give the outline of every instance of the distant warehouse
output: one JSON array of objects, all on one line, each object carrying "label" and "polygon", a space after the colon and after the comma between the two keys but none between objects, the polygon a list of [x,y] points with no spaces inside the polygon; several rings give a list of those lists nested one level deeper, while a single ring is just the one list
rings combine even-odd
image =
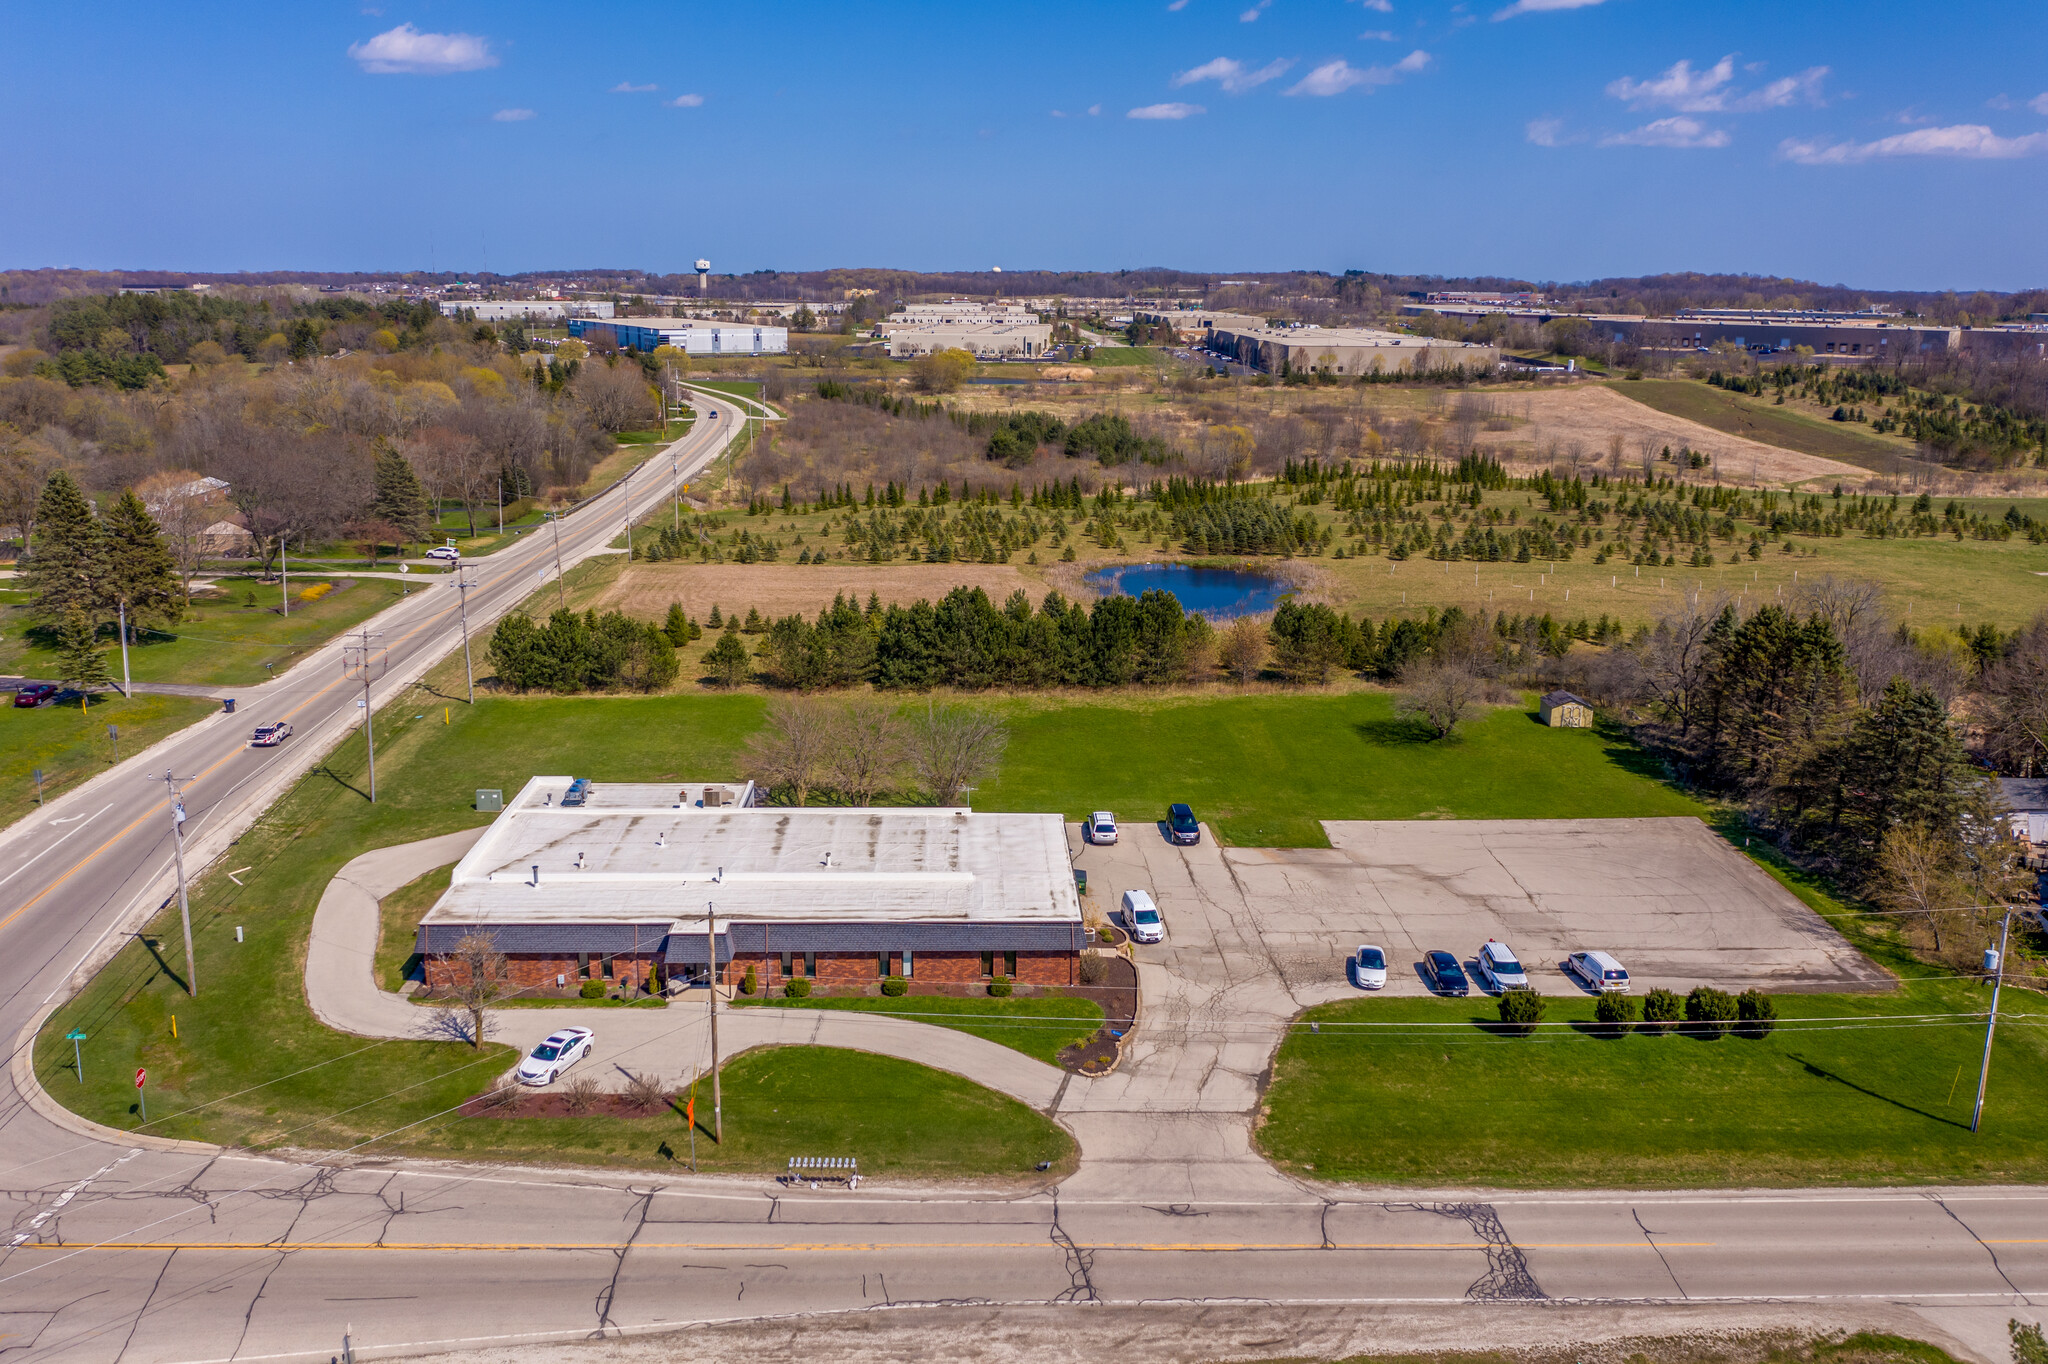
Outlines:
[{"label": "distant warehouse", "polygon": [[1076,984],[1084,928],[1061,815],[980,813],[964,808],[757,808],[753,785],[581,784],[580,804],[565,804],[570,777],[532,777],[454,870],[448,890],[418,924],[416,941],[430,989],[446,988],[464,967],[447,957],[465,935],[484,934],[510,959],[514,984],[529,991],[574,991],[585,979],[657,991],[678,980],[701,980],[714,956],[720,982],[737,985],[751,970],[763,990],[800,977],[824,986],[865,987],[894,976],[917,984],[970,984],[999,974],[1027,984]]},{"label": "distant warehouse", "polygon": [[1495,346],[1453,342],[1365,328],[1275,328],[1261,327],[1242,329],[1215,327],[1210,332],[1210,346],[1249,366],[1273,374],[1322,372],[1344,375],[1442,372],[1461,368],[1470,373],[1497,369],[1501,355]]},{"label": "distant warehouse", "polygon": [[1044,355],[1050,343],[1052,328],[1049,324],[1009,322],[968,322],[919,325],[892,325],[888,331],[889,355],[895,359],[914,358],[941,349],[963,349],[982,359],[1038,359]]},{"label": "distant warehouse", "polygon": [[440,312],[447,317],[466,316],[478,322],[497,322],[519,320],[557,320],[575,316],[594,318],[611,318],[616,306],[609,301],[508,300],[453,300],[440,302]]},{"label": "distant warehouse", "polygon": [[571,319],[567,327],[572,337],[609,343],[619,349],[650,352],[666,345],[695,356],[746,355],[777,355],[789,353],[787,327],[744,324]]}]

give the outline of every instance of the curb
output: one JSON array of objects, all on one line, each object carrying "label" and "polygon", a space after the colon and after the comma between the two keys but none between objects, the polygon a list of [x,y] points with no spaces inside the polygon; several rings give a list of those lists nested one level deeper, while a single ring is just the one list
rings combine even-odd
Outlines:
[{"label": "curb", "polygon": [[56,1127],[94,1141],[130,1148],[214,1156],[225,1153],[229,1148],[209,1143],[167,1138],[110,1128],[82,1117],[59,1103],[41,1084],[34,1072],[34,1042],[43,1024],[70,996],[45,1004],[17,1036],[10,1067],[10,1078],[16,1091],[35,1112]]}]

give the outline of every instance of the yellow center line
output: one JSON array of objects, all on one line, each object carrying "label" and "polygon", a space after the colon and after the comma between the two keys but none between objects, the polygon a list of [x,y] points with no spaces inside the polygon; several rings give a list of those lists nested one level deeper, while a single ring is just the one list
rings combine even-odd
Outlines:
[{"label": "yellow center line", "polygon": [[[641,1240],[629,1243],[611,1242],[394,1243],[380,1242],[171,1242],[31,1243],[18,1249],[56,1251],[194,1251],[201,1250],[298,1252],[314,1251],[533,1252],[684,1250],[693,1252],[784,1253],[870,1253],[879,1251],[1055,1249],[1050,1241],[777,1243],[755,1242],[653,1242]],[[1487,1242],[1329,1243],[1304,1241],[1283,1243],[1214,1242],[1206,1243],[1088,1242],[1088,1249],[1139,1252],[1392,1251],[1484,1252],[1492,1248]],[[1519,1249],[1653,1249],[1641,1239],[1619,1242],[1565,1243],[1518,1243]],[[1655,1248],[1714,1247],[1719,1243],[1663,1241]]]}]

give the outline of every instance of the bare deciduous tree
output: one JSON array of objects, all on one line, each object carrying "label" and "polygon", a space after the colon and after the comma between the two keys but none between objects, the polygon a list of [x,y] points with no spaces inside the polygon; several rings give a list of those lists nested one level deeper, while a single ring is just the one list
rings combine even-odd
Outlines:
[{"label": "bare deciduous tree", "polygon": [[615,433],[632,429],[655,418],[655,397],[642,369],[635,363],[625,361],[611,364],[590,363],[585,365],[575,382],[576,393],[592,420],[604,430]]},{"label": "bare deciduous tree", "polygon": [[832,724],[830,770],[833,782],[854,806],[867,806],[878,791],[887,787],[904,763],[904,725],[892,707],[875,699],[855,699],[838,711]]},{"label": "bare deciduous tree", "polygon": [[1222,667],[1243,686],[1256,678],[1263,669],[1268,653],[1268,625],[1264,620],[1253,617],[1240,617],[1230,622],[1221,633],[1219,650]]},{"label": "bare deciduous tree", "polygon": [[480,1050],[488,1025],[488,1009],[511,997],[515,992],[508,957],[498,949],[495,934],[471,931],[458,940],[444,958],[454,981],[448,995],[457,1011],[466,1016],[467,1025],[466,1040]]},{"label": "bare deciduous tree", "polygon": [[826,772],[833,745],[835,727],[831,711],[821,702],[807,698],[778,697],[768,704],[766,727],[750,741],[753,761],[765,785],[790,792],[798,806],[806,804],[809,792]]},{"label": "bare deciduous tree", "polygon": [[939,706],[929,702],[926,711],[913,715],[908,726],[907,755],[911,769],[934,805],[947,806],[955,804],[961,794],[995,771],[1007,741],[1006,727],[993,714],[958,706]]},{"label": "bare deciduous tree", "polygon": [[2011,769],[2027,774],[2048,770],[2048,613],[2041,614],[2022,630],[2005,656],[1986,670],[1983,686],[1994,703],[1987,732],[1993,750]]},{"label": "bare deciduous tree", "polygon": [[1409,665],[1401,674],[1402,691],[1395,706],[1398,714],[1421,720],[1440,738],[1450,736],[1463,718],[1484,700],[1485,682],[1463,662],[1426,658]]},{"label": "bare deciduous tree", "polygon": [[135,489],[158,524],[176,563],[189,604],[191,582],[200,562],[204,530],[223,519],[230,508],[224,491],[190,470],[177,470],[148,477]]}]

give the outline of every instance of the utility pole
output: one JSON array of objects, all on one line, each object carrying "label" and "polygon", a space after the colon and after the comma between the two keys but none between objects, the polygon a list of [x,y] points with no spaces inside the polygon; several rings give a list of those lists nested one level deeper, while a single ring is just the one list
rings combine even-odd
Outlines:
[{"label": "utility pole", "polygon": [[371,639],[380,638],[383,632],[373,632],[365,628],[359,632],[359,642],[345,644],[345,675],[361,676],[364,695],[359,703],[364,710],[368,758],[369,800],[374,804],[376,798],[374,735],[371,684],[374,677],[383,671],[387,660],[381,649],[373,657]]},{"label": "utility pole", "polygon": [[190,922],[188,893],[183,855],[183,839],[182,826],[187,818],[178,787],[178,780],[168,769],[164,776],[169,796],[172,821],[174,853],[187,973],[188,995],[196,997],[196,972]]},{"label": "utility pole", "polygon": [[552,511],[547,514],[553,529],[554,547],[557,566],[561,608],[566,609],[566,590],[564,581],[559,540],[559,512]]},{"label": "utility pole", "polygon": [[713,1140],[722,1146],[722,1117],[721,1088],[718,1063],[717,1011],[718,975],[716,955],[715,922],[715,906],[707,901],[707,946],[709,998],[708,1002],[713,1100]]},{"label": "utility pole", "polygon": [[1970,1127],[1973,1134],[1978,1131],[1987,1090],[1993,1037],[1997,1016],[2012,910],[2008,905],[2004,915],[1994,978],[1994,986],[1980,1073],[1980,1082]]},{"label": "utility pole", "polygon": [[289,614],[288,549],[288,533],[281,533],[280,538],[280,565],[282,600],[282,614],[288,618]]},{"label": "utility pole", "polygon": [[123,668],[123,680],[122,691],[125,698],[132,699],[132,686],[130,676],[128,636],[125,614],[125,600],[121,600],[118,606]]},{"label": "utility pole", "polygon": [[680,493],[679,466],[671,450],[670,458],[672,473],[672,498],[674,505],[674,522],[676,534],[680,535]]},{"label": "utility pole", "polygon": [[504,507],[504,480],[501,472],[497,482],[498,520],[498,534],[502,537],[504,533],[503,511]]},{"label": "utility pole", "polygon": [[457,564],[457,582],[462,633],[469,704],[474,705],[474,684],[469,637],[467,633],[466,608],[466,592],[478,584],[468,575],[471,571]]}]

